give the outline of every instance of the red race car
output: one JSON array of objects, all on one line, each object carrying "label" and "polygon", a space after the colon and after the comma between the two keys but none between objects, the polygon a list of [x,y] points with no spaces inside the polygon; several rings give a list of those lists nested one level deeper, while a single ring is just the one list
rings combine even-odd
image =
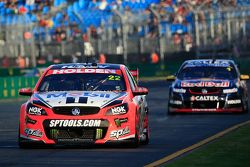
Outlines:
[{"label": "red race car", "polygon": [[[145,95],[149,92],[147,89],[142,87],[138,87],[137,83],[128,68],[123,65],[109,64],[83,63],[81,64],[66,64],[52,65],[45,71],[33,90],[30,88],[24,88],[19,91],[19,95],[31,96],[29,100],[21,106],[20,113],[19,138],[19,144],[20,148],[33,146],[38,144],[59,145],[77,145],[96,144],[119,143],[126,143],[130,146],[136,147],[140,144],[148,144],[149,140],[148,111],[148,107]],[[139,74],[134,72],[135,76]]]}]

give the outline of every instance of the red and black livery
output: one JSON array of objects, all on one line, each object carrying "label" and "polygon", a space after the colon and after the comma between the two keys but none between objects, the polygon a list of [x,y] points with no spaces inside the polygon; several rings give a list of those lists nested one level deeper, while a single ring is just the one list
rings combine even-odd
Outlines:
[{"label": "red and black livery", "polygon": [[203,113],[212,112],[216,113],[227,112],[235,112],[239,113],[248,111],[248,98],[246,81],[250,77],[247,75],[241,75],[239,70],[237,66],[233,60],[215,59],[201,59],[199,60],[188,60],[183,63],[178,71],[175,76],[168,76],[167,80],[173,81],[169,89],[168,114],[181,113]]}]

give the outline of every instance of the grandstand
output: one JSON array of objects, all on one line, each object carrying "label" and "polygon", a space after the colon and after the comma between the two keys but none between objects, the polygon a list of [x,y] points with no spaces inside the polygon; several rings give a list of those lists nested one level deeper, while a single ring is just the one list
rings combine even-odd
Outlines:
[{"label": "grandstand", "polygon": [[[132,40],[125,45],[132,48],[127,50],[134,53],[148,53],[155,51],[164,53],[168,50],[178,50],[182,49],[189,51],[195,44],[204,45],[204,40],[201,38],[203,31],[211,28],[211,23],[215,27],[227,19],[227,13],[219,12],[228,8],[245,7],[250,6],[250,1],[246,0],[209,0],[205,1],[199,0],[11,0],[0,0],[0,20],[2,37],[1,41],[6,43],[16,41],[7,38],[12,35],[7,35],[10,29],[24,33],[29,32],[33,34],[34,42],[49,44],[53,42],[59,43],[62,42],[83,41],[81,42],[91,41],[97,53],[116,54],[119,49],[121,53],[125,53],[124,42]],[[47,55],[48,54],[59,54],[53,52],[56,50],[65,50],[59,55],[69,55],[74,49],[54,49],[49,53],[48,49],[42,49],[39,54]],[[243,17],[242,11],[234,12],[234,17]],[[12,53],[4,48],[1,57],[6,54],[10,55]],[[197,28],[195,17],[201,23]],[[139,44],[139,48],[135,48],[131,46],[138,46],[138,40],[140,43],[143,38],[143,42]],[[213,11],[214,15],[212,19],[210,18],[211,12],[204,11]],[[23,43],[25,39],[19,38],[19,43]],[[247,9],[244,16],[250,14]],[[47,46],[40,46],[37,48],[42,48]],[[32,53],[24,53],[28,56]],[[106,43],[111,40],[111,44]],[[159,44],[161,40],[164,44]],[[118,48],[123,46],[123,50]],[[213,32],[209,32],[213,36]],[[22,30],[15,30],[19,28]],[[163,46],[167,47],[162,49]],[[13,56],[16,57],[17,53]]]},{"label": "grandstand", "polygon": [[[82,33],[86,33],[88,28],[92,26],[96,28],[100,27],[102,25],[108,24],[114,14],[112,10],[116,9],[123,13],[128,10],[135,14],[146,10],[153,6],[155,7],[160,16],[162,27],[161,34],[165,34],[169,27],[171,34],[178,33],[188,33],[188,28],[187,24],[191,24],[193,20],[192,10],[201,5],[206,6],[209,4],[205,4],[200,1],[189,1],[168,0],[164,1],[156,0],[101,0],[98,1],[94,0],[35,0],[31,1],[19,0],[15,1],[0,1],[1,25],[21,25],[36,24],[40,25],[39,29],[34,29],[33,33],[38,35],[45,33],[45,28],[50,28],[50,34],[55,33],[58,27],[68,27],[74,24],[78,25]],[[218,7],[219,1],[208,1],[210,2],[209,6],[213,8]],[[247,0],[239,0],[237,4],[244,6],[249,3]],[[149,33],[150,29],[150,25],[145,31],[144,33]],[[54,12],[52,16],[50,16],[51,10],[58,9]],[[136,14],[132,16],[137,18]],[[189,5],[193,3],[196,5]]]}]

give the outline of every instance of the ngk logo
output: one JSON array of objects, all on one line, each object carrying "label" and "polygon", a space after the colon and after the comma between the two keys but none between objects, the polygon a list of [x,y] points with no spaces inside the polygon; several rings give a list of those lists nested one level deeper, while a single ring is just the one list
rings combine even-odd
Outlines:
[{"label": "ngk logo", "polygon": [[113,115],[121,114],[125,114],[126,113],[125,106],[121,106],[117,107],[111,109]]},{"label": "ngk logo", "polygon": [[34,107],[30,107],[28,111],[30,115],[31,114],[41,115],[41,112],[42,108]]}]

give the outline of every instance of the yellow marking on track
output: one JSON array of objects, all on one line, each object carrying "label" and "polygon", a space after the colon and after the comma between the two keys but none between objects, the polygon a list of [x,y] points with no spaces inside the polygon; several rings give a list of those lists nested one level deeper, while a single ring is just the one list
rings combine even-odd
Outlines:
[{"label": "yellow marking on track", "polygon": [[204,145],[210,142],[223,136],[228,133],[241,127],[245,125],[250,124],[250,120],[245,122],[244,122],[233,126],[218,133],[197,143],[192,145],[188,147],[178,151],[165,157],[161,159],[151,163],[147,165],[144,166],[146,167],[155,167],[163,164],[179,156],[183,155],[183,154],[195,149]]}]

